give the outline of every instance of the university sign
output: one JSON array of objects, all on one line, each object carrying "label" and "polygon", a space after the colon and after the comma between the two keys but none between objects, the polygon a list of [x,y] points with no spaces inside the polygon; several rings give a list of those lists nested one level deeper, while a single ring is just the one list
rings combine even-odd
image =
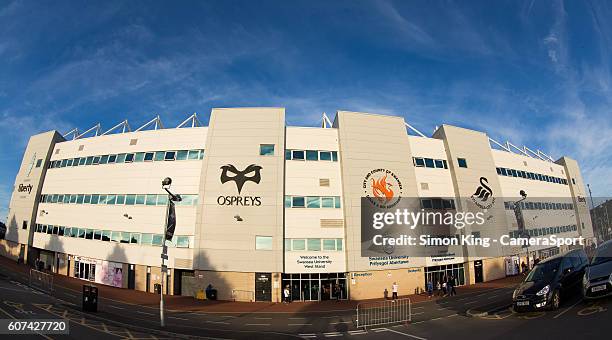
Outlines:
[{"label": "university sign", "polygon": [[255,164],[248,165],[244,170],[238,170],[233,164],[228,164],[221,167],[220,181],[223,185],[228,182],[234,182],[238,193],[238,195],[219,195],[216,202],[220,205],[239,206],[261,206],[261,196],[240,196],[242,189],[246,182],[254,182],[255,184],[259,184],[261,180],[261,173],[262,167]]}]

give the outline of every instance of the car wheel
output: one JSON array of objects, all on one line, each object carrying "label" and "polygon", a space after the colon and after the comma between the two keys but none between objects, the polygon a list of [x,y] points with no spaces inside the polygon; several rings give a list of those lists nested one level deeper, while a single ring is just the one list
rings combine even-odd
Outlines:
[{"label": "car wheel", "polygon": [[553,293],[551,300],[551,304],[550,309],[553,310],[553,311],[558,309],[560,305],[560,295],[559,290],[555,290]]}]

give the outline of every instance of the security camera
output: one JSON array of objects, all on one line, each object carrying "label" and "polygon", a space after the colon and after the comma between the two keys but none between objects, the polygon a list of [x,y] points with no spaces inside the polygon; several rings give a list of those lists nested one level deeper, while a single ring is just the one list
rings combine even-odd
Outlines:
[{"label": "security camera", "polygon": [[171,178],[167,177],[162,181],[162,186],[169,186],[173,183],[172,182]]}]

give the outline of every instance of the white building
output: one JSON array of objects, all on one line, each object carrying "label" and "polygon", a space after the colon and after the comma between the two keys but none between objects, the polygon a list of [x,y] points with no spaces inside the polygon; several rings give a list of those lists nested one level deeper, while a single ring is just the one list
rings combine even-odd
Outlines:
[{"label": "white building", "polygon": [[131,133],[124,123],[101,135],[98,130],[68,139],[53,131],[32,136],[26,149],[10,203],[6,237],[1,241],[3,255],[33,263],[38,257],[49,270],[95,282],[151,292],[160,280],[160,255],[167,200],[160,181],[167,176],[173,179],[171,190],[184,198],[176,207],[177,227],[169,248],[167,291],[171,294],[193,294],[193,290],[212,283],[222,299],[279,301],[282,287],[290,286],[294,300],[318,300],[336,297],[358,299],[378,297],[396,280],[403,295],[424,287],[426,279],[436,280],[453,273],[460,285],[501,278],[528,254],[544,257],[563,249],[547,247],[500,247],[496,255],[484,254],[471,247],[446,248],[433,256],[414,258],[400,256],[364,257],[361,253],[361,198],[372,190],[364,179],[376,169],[386,169],[402,187],[395,195],[417,199],[425,210],[438,206],[455,211],[470,209],[462,202],[472,196],[485,177],[492,196],[499,202],[487,211],[489,223],[464,229],[464,233],[479,236],[517,235],[518,225],[512,206],[523,189],[530,198],[522,203],[525,225],[530,235],[582,236],[590,240],[594,237],[578,163],[567,157],[554,161],[544,153],[493,141],[484,133],[446,125],[438,128],[431,138],[423,136],[398,117],[339,111],[333,123],[324,118],[324,128],[286,126],[284,108],[234,108],[213,109],[208,127],[200,125],[195,115],[178,128],[162,128],[158,119]]}]

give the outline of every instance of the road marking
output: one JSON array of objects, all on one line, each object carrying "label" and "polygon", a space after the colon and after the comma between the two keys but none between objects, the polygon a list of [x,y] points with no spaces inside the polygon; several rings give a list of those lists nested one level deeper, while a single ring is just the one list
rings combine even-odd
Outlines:
[{"label": "road marking", "polygon": [[208,323],[221,324],[229,325],[230,324],[229,322],[217,321],[211,321],[205,320],[204,322]]},{"label": "road marking", "polygon": [[256,317],[253,319],[264,320],[269,320],[273,318],[268,317]]},{"label": "road marking", "polygon": [[414,335],[403,332],[401,332],[396,330],[390,329],[388,329],[386,330],[397,334],[404,335],[404,336],[413,338],[421,340],[426,340],[428,339],[424,338]]},{"label": "road marking", "polygon": [[473,302],[469,302],[465,303],[465,305],[474,304],[480,302],[478,301],[471,301]]},{"label": "road marking", "polygon": [[74,298],[78,297],[76,295],[68,293],[65,293],[63,294]]},{"label": "road marking", "polygon": [[492,299],[500,295],[497,294],[495,295],[491,295],[493,296],[488,297],[488,299]]},{"label": "road marking", "polygon": [[323,316],[325,317],[320,317],[326,319],[337,318],[341,316]]},{"label": "road marking", "polygon": [[156,314],[148,313],[149,312],[135,311],[138,313],[151,316],[155,315]]},{"label": "road marking", "polygon": [[468,297],[464,297],[466,298],[457,299],[457,301],[462,301],[470,298]]},{"label": "road marking", "polygon": [[313,325],[310,323],[292,323],[288,324],[288,326],[302,326]]},{"label": "road marking", "polygon": [[172,316],[169,316],[169,318],[177,319],[180,320],[189,321],[189,319]]},{"label": "road marking", "polygon": [[351,321],[340,321],[336,322],[332,322],[328,323],[331,325],[338,324],[349,324],[353,322]]},{"label": "road marking", "polygon": [[421,306],[417,306],[419,307],[412,307],[412,309],[422,309],[425,307]]},{"label": "road marking", "polygon": [[239,318],[236,316],[230,316],[224,315],[219,317],[230,318]]},{"label": "road marking", "polygon": [[270,324],[268,323],[249,323],[245,324],[245,326],[270,326]]},{"label": "road marking", "polygon": [[451,309],[447,307],[444,307],[436,309],[440,311],[441,310],[446,310]]},{"label": "road marking", "polygon": [[572,308],[579,304],[583,300],[579,300],[579,301],[575,303],[569,307],[567,308],[563,311],[559,313],[553,317],[555,319],[559,317],[568,311]]},{"label": "road marking", "polygon": [[419,312],[415,313],[410,313],[413,315],[417,315],[424,314],[424,312]]},{"label": "road marking", "polygon": [[107,306],[112,308],[119,309],[125,309],[123,307],[119,307],[114,305],[109,305]]},{"label": "road marking", "polygon": [[292,317],[287,319],[294,320],[301,319],[305,319],[305,317]]},{"label": "road marking", "polygon": [[456,314],[452,314],[445,317],[451,318],[450,317],[458,316],[460,314],[454,313]]},{"label": "road marking", "polygon": [[380,332],[388,330],[385,328],[376,328],[374,329],[370,329],[374,332]]},{"label": "road marking", "polygon": [[326,337],[333,337],[342,336],[342,334],[337,332],[332,332],[328,333],[324,333],[322,334]]},{"label": "road marking", "polygon": [[363,330],[358,330],[354,331],[349,331],[347,332],[351,335],[355,335],[366,334],[367,332]]}]

